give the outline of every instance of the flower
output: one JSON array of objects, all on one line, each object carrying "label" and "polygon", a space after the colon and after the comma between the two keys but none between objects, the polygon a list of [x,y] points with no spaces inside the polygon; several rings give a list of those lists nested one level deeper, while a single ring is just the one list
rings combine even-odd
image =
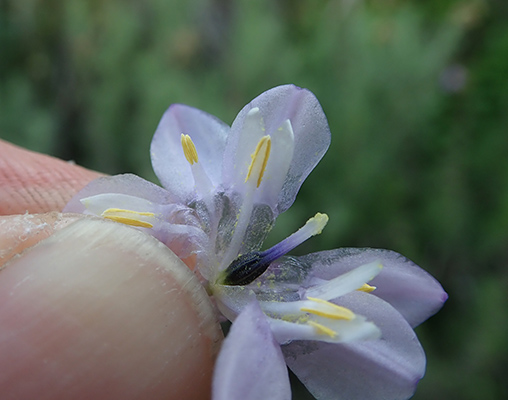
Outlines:
[{"label": "flower", "polygon": [[215,299],[219,310],[234,323],[220,353],[215,370],[213,393],[215,399],[291,398],[286,363],[318,399],[408,399],[425,371],[425,355],[412,329],[439,310],[447,296],[437,281],[410,261],[392,251],[369,249],[341,249],[295,257],[285,255],[304,241],[321,232],[328,220],[327,215],[318,213],[299,230],[267,251],[260,249],[277,216],[291,206],[302,183],[328,149],[330,134],[326,118],[315,96],[307,90],[286,84],[263,93],[242,109],[230,127],[209,114],[184,105],[172,105],[163,116],[152,141],[151,156],[154,169],[164,188],[129,174],[98,179],[87,186],[71,200],[64,211],[94,214],[141,229],[162,241],[194,269]]}]

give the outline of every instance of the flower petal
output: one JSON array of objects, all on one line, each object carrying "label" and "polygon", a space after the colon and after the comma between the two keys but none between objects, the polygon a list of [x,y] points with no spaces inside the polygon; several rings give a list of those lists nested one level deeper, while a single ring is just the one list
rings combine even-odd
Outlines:
[{"label": "flower petal", "polygon": [[189,135],[196,148],[199,163],[213,185],[217,186],[221,181],[221,172],[222,160],[227,136],[230,128],[224,123],[212,115],[191,107],[179,104],[175,104],[170,106],[162,118],[154,135],[151,146],[152,165],[157,176],[164,187],[179,198],[180,202],[187,203],[194,195],[194,177],[189,163],[186,158],[182,147],[181,134]]},{"label": "flower petal", "polygon": [[[168,191],[135,175],[127,174],[108,177],[104,177],[93,181],[78,193],[65,207],[64,212],[73,212],[97,215],[134,226],[145,231],[165,244],[182,259],[196,253],[201,253],[208,240],[192,210],[181,204],[176,203]],[[109,209],[114,212],[105,215],[104,212]]]},{"label": "flower petal", "polygon": [[225,180],[225,182],[230,182],[230,186],[241,188],[245,184],[250,166],[253,160],[251,156],[255,151],[262,138],[267,134],[264,125],[263,118],[259,108],[252,108],[245,116],[242,127],[236,133],[235,138],[231,135],[228,139],[228,142],[235,140],[238,144],[234,153],[228,153],[228,156],[231,156],[231,160],[223,160],[232,166],[232,170],[228,170],[231,174],[231,180]]},{"label": "flower petal", "polygon": [[286,344],[295,340],[302,340],[321,341],[331,343],[342,343],[376,339],[380,337],[381,333],[374,323],[368,322],[363,316],[357,315],[353,321],[321,319],[314,321],[319,318],[311,318],[305,323],[290,322],[283,319],[268,318],[274,338],[281,344]]},{"label": "flower petal", "polygon": [[434,314],[442,307],[448,296],[438,281],[407,258],[393,251],[378,249],[365,249],[343,248],[330,251],[314,253],[298,258],[301,263],[311,266],[305,286],[310,286],[313,278],[329,280],[362,265],[377,262],[383,264],[383,269],[369,284],[375,286],[376,290],[372,293],[388,302],[400,312],[413,328]]},{"label": "flower petal", "polygon": [[114,176],[98,178],[87,185],[71,199],[62,212],[69,212],[82,213],[86,211],[86,206],[79,201],[85,198],[107,193],[114,193],[128,195],[147,200],[154,203],[163,204],[175,203],[177,199],[161,187],[132,174],[124,174]]},{"label": "flower petal", "polygon": [[416,389],[416,384],[425,373],[425,354],[413,330],[400,314],[386,302],[370,294],[364,293],[352,293],[341,298],[340,305],[347,307],[371,320],[381,329],[382,339],[344,344],[334,344],[317,342],[297,341],[282,347],[288,365],[316,398],[326,400],[345,399],[343,400],[370,399],[401,400],[410,398]]},{"label": "flower petal", "polygon": [[[327,121],[322,109],[317,99],[310,91],[291,85],[286,85],[273,88],[263,93],[242,109],[233,123],[226,147],[224,160],[223,177],[224,182],[235,182],[235,171],[234,167],[236,160],[235,156],[244,146],[244,141],[241,134],[251,109],[258,108],[265,128],[263,135],[272,135],[277,138],[279,128],[287,129],[287,120],[289,120],[294,137],[294,149],[289,169],[281,188],[277,188],[278,177],[274,179],[273,187],[267,187],[262,202],[269,205],[280,214],[291,206],[302,183],[324,154],[330,144],[330,133]],[[285,157],[289,149],[273,152],[272,157]],[[291,142],[286,139],[282,141],[286,144]],[[278,192],[278,196],[274,196],[274,191]],[[276,171],[275,167],[272,171]]]},{"label": "flower petal", "polygon": [[312,287],[306,290],[301,290],[303,297],[317,297],[326,300],[332,300],[358,289],[362,287],[362,285],[370,281],[382,271],[382,265],[378,261],[363,265],[329,280]]},{"label": "flower petal", "polygon": [[224,341],[215,366],[212,391],[214,400],[261,400],[270,399],[279,400],[291,398],[290,386],[287,369],[280,347],[275,341],[265,316],[256,302],[252,302],[242,311],[233,324],[227,337]]},{"label": "flower petal", "polygon": [[[279,195],[286,178],[293,157],[294,145],[294,135],[290,121],[286,120],[276,131],[268,133],[264,126],[263,116],[258,107],[251,109],[244,118],[242,128],[238,130],[237,137],[231,136],[230,141],[237,140],[236,151],[224,161],[231,164],[231,169],[226,169],[227,176],[224,181],[229,183],[233,192],[240,193],[247,196],[252,190],[246,183],[249,177],[258,188],[252,194],[254,203],[268,204],[274,209],[277,204]],[[260,144],[265,143],[269,135],[269,144],[267,152],[259,152]],[[260,166],[258,173],[253,173],[253,164]]]}]

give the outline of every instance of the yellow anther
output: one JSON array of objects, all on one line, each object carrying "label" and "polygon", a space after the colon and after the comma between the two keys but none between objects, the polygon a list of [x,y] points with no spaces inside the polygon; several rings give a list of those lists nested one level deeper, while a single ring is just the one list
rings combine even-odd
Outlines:
[{"label": "yellow anther", "polygon": [[155,216],[155,214],[150,212],[139,212],[130,210],[114,208],[110,208],[101,213],[102,217],[108,219],[121,223],[132,226],[148,228],[152,228],[154,225],[141,219],[144,218],[151,218]]},{"label": "yellow anther", "polygon": [[313,302],[317,303],[315,307],[302,307],[301,311],[317,315],[323,317],[333,319],[338,319],[351,320],[356,316],[353,312],[347,308],[339,306],[325,300],[311,297],[307,297],[307,299]]},{"label": "yellow anther", "polygon": [[315,328],[317,334],[324,335],[326,335],[334,339],[337,335],[337,333],[331,329],[325,326],[314,321],[308,321],[307,323],[310,325]]},{"label": "yellow anther", "polygon": [[263,176],[268,160],[270,154],[271,146],[271,139],[269,135],[267,135],[262,137],[258,143],[256,148],[254,152],[251,156],[252,160],[248,170],[247,176],[245,182],[249,180],[252,173],[254,178],[257,177],[257,187],[259,187],[262,180]]},{"label": "yellow anther", "polygon": [[369,293],[374,291],[377,288],[374,286],[369,285],[366,283],[356,290],[359,291]]},{"label": "yellow anther", "polygon": [[198,162],[198,155],[194,144],[192,140],[189,135],[186,135],[182,133],[181,136],[181,142],[184,154],[188,162],[192,165]]}]

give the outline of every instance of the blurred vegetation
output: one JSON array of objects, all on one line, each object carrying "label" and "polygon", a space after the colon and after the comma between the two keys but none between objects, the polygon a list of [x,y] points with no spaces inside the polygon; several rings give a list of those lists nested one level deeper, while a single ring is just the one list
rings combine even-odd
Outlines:
[{"label": "blurred vegetation", "polygon": [[[414,399],[508,399],[505,374],[508,370],[508,298],[506,294],[508,251],[508,3],[504,0],[370,0],[226,0],[154,1],[4,0],[0,2],[0,138],[113,174],[130,171],[154,181],[149,158],[149,143],[163,111],[173,102],[185,103],[205,110],[230,123],[243,105],[267,88],[289,82],[308,88],[316,94],[328,116],[333,136],[330,150],[303,187],[293,208],[282,216],[272,236],[274,241],[293,231],[318,210],[329,213],[331,220],[324,234],[301,247],[301,252],[343,246],[388,248],[400,251],[439,278],[451,297],[441,312],[417,329],[428,355],[428,371]],[[307,398],[303,392],[294,398]]]}]

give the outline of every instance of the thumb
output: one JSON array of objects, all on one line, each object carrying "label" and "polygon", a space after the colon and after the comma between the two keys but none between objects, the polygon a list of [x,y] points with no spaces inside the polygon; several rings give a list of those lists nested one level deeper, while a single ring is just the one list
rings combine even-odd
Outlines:
[{"label": "thumb", "polygon": [[207,294],[197,279],[175,255],[157,240],[134,229],[113,222],[84,218],[69,225],[10,261],[0,273],[0,389],[3,399],[84,399],[97,398],[204,399],[210,396],[212,368],[221,337],[220,329]]}]

